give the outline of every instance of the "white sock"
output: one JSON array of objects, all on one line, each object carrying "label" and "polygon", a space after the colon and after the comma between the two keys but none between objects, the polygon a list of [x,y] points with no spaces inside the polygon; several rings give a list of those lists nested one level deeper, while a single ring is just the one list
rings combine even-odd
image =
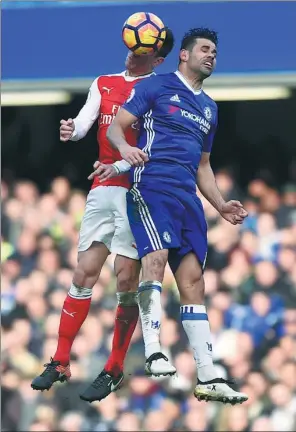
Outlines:
[{"label": "white sock", "polygon": [[217,375],[213,364],[212,353],[212,345],[210,328],[205,306],[203,305],[185,305],[180,308],[182,324],[189,340],[190,345],[194,353],[194,357],[196,362],[198,379],[203,382],[211,380],[217,377]]},{"label": "white sock", "polygon": [[160,344],[160,328],[162,311],[161,304],[161,292],[162,286],[161,282],[155,281],[144,281],[139,284],[138,295],[138,301],[142,327],[143,336],[145,347],[145,353],[146,359],[150,357],[153,354],[161,351]]}]

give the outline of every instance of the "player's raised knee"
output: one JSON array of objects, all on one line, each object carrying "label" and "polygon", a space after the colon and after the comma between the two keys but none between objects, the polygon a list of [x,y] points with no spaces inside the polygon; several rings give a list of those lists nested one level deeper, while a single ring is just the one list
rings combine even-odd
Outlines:
[{"label": "player's raised knee", "polygon": [[74,272],[73,279],[73,283],[78,286],[93,286],[98,278],[100,274],[100,270],[94,265],[90,263],[86,264],[87,263],[79,263]]},{"label": "player's raised knee", "polygon": [[118,255],[117,254],[115,261],[114,267],[115,273],[117,280],[117,292],[133,292],[137,291],[139,281],[140,265],[139,261]]},{"label": "player's raised knee", "polygon": [[126,271],[122,270],[117,276],[117,292],[129,292],[129,291],[133,292],[137,290],[139,280],[137,275],[136,277],[133,273]]}]

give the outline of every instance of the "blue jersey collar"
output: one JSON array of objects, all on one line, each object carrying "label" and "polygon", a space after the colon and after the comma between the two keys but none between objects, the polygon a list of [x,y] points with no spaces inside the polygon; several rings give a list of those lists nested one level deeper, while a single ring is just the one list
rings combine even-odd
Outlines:
[{"label": "blue jersey collar", "polygon": [[195,91],[190,85],[182,74],[178,69],[176,72],[175,70],[175,73],[177,76],[187,88],[191,91],[196,95],[199,95],[202,91],[202,89],[197,90]]}]

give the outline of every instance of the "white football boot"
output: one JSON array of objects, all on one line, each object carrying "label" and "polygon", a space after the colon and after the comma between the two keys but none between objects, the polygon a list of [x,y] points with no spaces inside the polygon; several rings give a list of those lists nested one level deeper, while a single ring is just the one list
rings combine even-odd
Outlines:
[{"label": "white football boot", "polygon": [[194,392],[194,396],[200,401],[216,401],[221,402],[225,404],[229,403],[233,405],[240,404],[248,400],[248,396],[246,394],[234,391],[228,384],[232,384],[233,383],[222,378],[217,378],[209,381],[203,382],[198,380]]},{"label": "white football boot", "polygon": [[176,368],[170,363],[168,359],[163,353],[160,352],[152,354],[146,361],[145,366],[145,371],[146,375],[151,376],[159,377],[160,376],[171,376],[175,374],[176,372]]}]

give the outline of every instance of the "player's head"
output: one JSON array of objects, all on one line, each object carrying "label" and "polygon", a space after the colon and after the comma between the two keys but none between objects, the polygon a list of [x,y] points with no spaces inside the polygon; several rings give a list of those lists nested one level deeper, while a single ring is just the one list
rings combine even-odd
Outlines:
[{"label": "player's head", "polygon": [[216,32],[207,28],[195,28],[188,31],[184,36],[181,43],[181,47],[179,57],[179,66],[199,75],[202,80],[210,76],[214,70],[216,65],[216,57],[217,53],[218,37]]},{"label": "player's head", "polygon": [[156,58],[160,58],[165,59],[167,56],[172,50],[174,46],[175,40],[172,30],[170,28],[166,27],[166,37],[164,42],[160,50],[155,54]]},{"label": "player's head", "polygon": [[152,55],[140,56],[136,55],[131,52],[128,53],[125,64],[127,71],[133,75],[143,75],[148,74],[153,71],[153,69],[162,63],[167,56],[172,50],[175,42],[173,32],[168,28],[166,28],[166,37],[164,42],[160,50]]}]

